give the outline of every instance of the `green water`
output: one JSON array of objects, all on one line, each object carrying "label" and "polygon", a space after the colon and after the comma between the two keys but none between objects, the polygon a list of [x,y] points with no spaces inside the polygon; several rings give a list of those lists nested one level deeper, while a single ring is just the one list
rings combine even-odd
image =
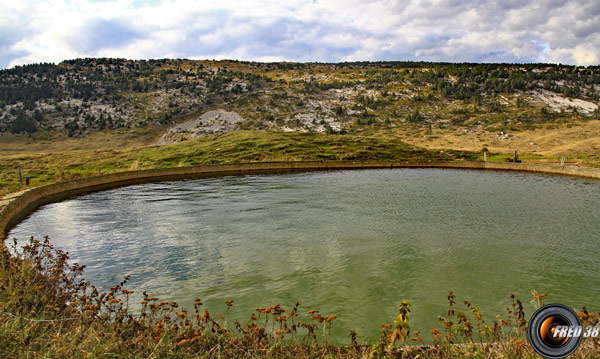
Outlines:
[{"label": "green water", "polygon": [[504,313],[512,292],[524,302],[527,317],[533,313],[530,290],[550,293],[546,301],[562,303],[578,308],[585,304],[591,312],[600,310],[600,181],[534,174],[438,169],[391,169],[229,177],[145,184],[95,193],[42,207],[9,234],[23,240],[31,236],[49,235],[53,244],[71,253],[72,261],[87,264],[85,277],[102,290],[116,284],[127,274],[132,275],[128,288],[135,291],[133,303],[141,301],[142,291],[192,307],[194,298],[201,297],[212,314],[224,313],[226,299],[235,301],[228,320],[246,320],[254,308],[279,304],[288,311],[299,300],[304,320],[309,318],[307,311],[313,309],[338,316],[332,327],[333,343],[350,344],[348,332],[356,329],[362,342],[375,342],[379,336],[382,323],[392,323],[403,298],[412,301],[411,327],[424,333],[439,325],[437,316],[446,314],[446,292],[453,289],[460,309],[465,299],[480,307],[488,320]]}]

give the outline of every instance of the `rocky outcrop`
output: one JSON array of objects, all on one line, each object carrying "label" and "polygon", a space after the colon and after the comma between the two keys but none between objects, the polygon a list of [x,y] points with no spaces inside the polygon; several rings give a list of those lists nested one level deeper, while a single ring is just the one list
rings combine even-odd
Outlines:
[{"label": "rocky outcrop", "polygon": [[197,137],[202,135],[223,132],[240,129],[240,125],[244,120],[240,115],[235,112],[229,112],[220,109],[218,110],[208,111],[197,118],[178,124],[171,128],[161,137],[157,143],[159,145],[181,141]]}]

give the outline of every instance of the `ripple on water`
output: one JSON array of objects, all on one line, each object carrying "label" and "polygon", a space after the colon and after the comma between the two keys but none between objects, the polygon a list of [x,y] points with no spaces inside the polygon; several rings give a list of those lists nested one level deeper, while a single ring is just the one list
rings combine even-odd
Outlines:
[{"label": "ripple on water", "polygon": [[20,239],[49,235],[55,246],[70,252],[73,261],[88,265],[85,276],[104,291],[130,274],[129,288],[135,291],[131,303],[139,303],[142,291],[192,307],[194,298],[200,297],[213,312],[224,311],[224,300],[236,300],[230,315],[244,321],[254,308],[280,304],[287,310],[300,300],[302,314],[311,309],[339,316],[333,327],[334,343],[349,344],[348,330],[357,329],[361,338],[375,342],[380,334],[380,323],[391,323],[403,298],[413,301],[412,328],[426,332],[438,325],[437,315],[445,315],[445,293],[454,289],[459,303],[467,298],[492,319],[510,303],[509,293],[515,293],[527,304],[530,290],[549,293],[551,301],[598,311],[600,268],[598,238],[600,231],[600,181],[534,174],[438,169],[396,169],[386,170],[339,171],[227,177],[143,184],[94,193],[40,208],[9,234]]}]

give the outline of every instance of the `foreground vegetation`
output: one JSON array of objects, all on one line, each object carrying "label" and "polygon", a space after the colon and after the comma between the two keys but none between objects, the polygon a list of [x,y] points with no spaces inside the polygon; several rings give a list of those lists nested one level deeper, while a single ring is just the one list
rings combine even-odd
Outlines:
[{"label": "foreground vegetation", "polygon": [[[448,309],[444,316],[439,316],[440,328],[431,329],[432,342],[424,343],[421,333],[410,328],[410,303],[402,300],[397,317],[392,324],[382,324],[381,338],[378,343],[358,343],[353,332],[349,333],[352,345],[345,347],[327,345],[328,332],[335,323],[336,315],[322,315],[318,310],[304,311],[298,302],[291,310],[285,310],[277,304],[264,308],[257,308],[246,323],[227,323],[227,310],[221,315],[215,315],[203,306],[201,298],[197,298],[191,312],[173,302],[165,302],[144,292],[143,310],[136,316],[128,310],[128,299],[132,292],[126,289],[127,278],[106,293],[100,293],[88,282],[80,279],[85,266],[68,263],[68,254],[52,248],[47,238],[41,242],[33,239],[19,251],[17,243],[4,242],[0,256],[0,357],[56,358],[69,357],[127,357],[154,358],[165,357],[188,358],[194,357],[261,358],[285,357],[296,358],[396,358],[404,357],[435,358],[468,357],[477,358],[538,358],[526,340],[526,322],[521,301],[513,297],[512,305],[492,323],[485,322],[478,307],[466,301],[459,305],[451,291],[447,293]],[[600,356],[600,346],[597,339],[585,339],[573,358],[586,358]],[[598,317],[583,308],[579,314],[584,325],[598,325]],[[545,295],[534,294],[533,305],[540,306]],[[223,304],[227,308],[235,304],[229,301]]]}]

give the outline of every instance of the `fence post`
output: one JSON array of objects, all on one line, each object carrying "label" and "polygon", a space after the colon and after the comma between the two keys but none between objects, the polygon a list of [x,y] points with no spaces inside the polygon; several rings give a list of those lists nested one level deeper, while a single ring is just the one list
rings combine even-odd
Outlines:
[{"label": "fence post", "polygon": [[487,160],[487,151],[484,151],[483,157],[483,161],[486,162]]},{"label": "fence post", "polygon": [[18,166],[18,173],[21,186],[22,187],[24,187],[22,173],[21,168],[22,167]]}]

